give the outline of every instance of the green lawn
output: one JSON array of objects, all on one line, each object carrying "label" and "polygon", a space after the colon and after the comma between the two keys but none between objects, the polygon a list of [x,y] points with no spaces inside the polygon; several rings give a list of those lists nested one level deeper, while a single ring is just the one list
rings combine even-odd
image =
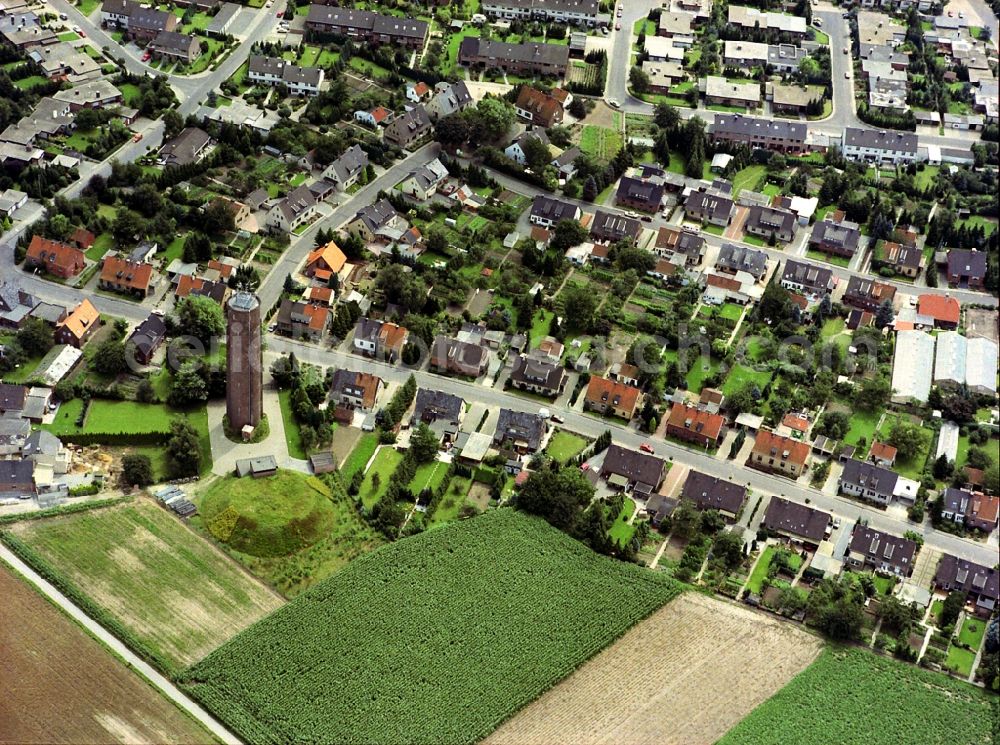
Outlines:
[{"label": "green lawn", "polygon": [[948,650],[946,662],[947,666],[957,671],[958,674],[964,677],[970,675],[975,659],[975,652],[970,651],[952,644]]},{"label": "green lawn", "polygon": [[741,170],[734,175],[732,179],[734,197],[744,190],[758,191],[767,173],[767,168],[763,165],[751,165]]},{"label": "green lawn", "polygon": [[749,384],[756,384],[762,391],[770,379],[772,374],[770,370],[757,370],[737,364],[731,369],[722,386],[721,390],[726,396],[730,396],[739,391]]},{"label": "green lawn", "polygon": [[423,464],[418,467],[414,476],[409,485],[410,490],[414,496],[419,496],[425,488],[434,491],[439,487],[444,480],[449,468],[448,464],[440,461],[435,460],[429,463]]},{"label": "green lawn", "polygon": [[302,443],[299,426],[294,417],[291,406],[291,389],[283,389],[278,392],[286,444],[289,456],[293,458],[306,459],[307,455]]},{"label": "green lawn", "polygon": [[636,531],[636,525],[626,523],[634,513],[636,508],[635,502],[630,498],[625,498],[622,509],[609,530],[609,537],[620,546],[626,546]]},{"label": "green lawn", "polygon": [[964,644],[968,644],[973,650],[978,650],[985,635],[987,623],[977,618],[966,617],[959,632],[959,641]]},{"label": "green lawn", "polygon": [[[869,413],[853,409],[850,413],[850,428],[845,438],[844,442],[852,445],[858,445],[861,439],[864,438],[866,445],[863,452],[867,452],[867,447],[870,446],[873,440],[878,422],[881,416],[881,412]],[[846,402],[846,406],[851,406],[850,402]]]},{"label": "green lawn", "polygon": [[930,615],[931,620],[936,624],[939,623],[940,615],[943,609],[943,599],[938,599],[933,601],[931,608]]},{"label": "green lawn", "polygon": [[824,252],[811,249],[807,249],[806,256],[811,259],[828,263],[845,268],[849,267],[851,258],[831,254]]},{"label": "green lawn", "polygon": [[[388,488],[392,475],[404,456],[392,446],[385,446],[380,449],[366,475],[359,493],[364,506],[369,509],[376,504]],[[376,489],[375,479],[378,475],[378,484]]]},{"label": "green lawn", "polygon": [[468,493],[472,483],[471,479],[455,476],[451,481],[447,489],[438,502],[429,520],[429,526],[441,525],[456,520],[459,516],[461,509],[465,504]]},{"label": "green lawn", "polygon": [[935,166],[925,165],[922,169],[918,168],[914,181],[915,186],[921,190],[925,190],[933,185],[940,171],[940,166]]},{"label": "green lawn", "polygon": [[341,472],[346,482],[350,482],[356,472],[364,470],[375,451],[378,446],[378,437],[377,433],[372,432],[362,434],[351,453],[345,460],[341,469]]},{"label": "green lawn", "polygon": [[978,215],[974,215],[970,217],[957,222],[955,226],[977,227],[981,227],[987,237],[991,235],[997,229],[998,221]]},{"label": "green lawn", "polygon": [[18,80],[14,83],[16,87],[22,90],[29,90],[37,86],[45,84],[49,82],[46,78],[40,75],[33,75]]},{"label": "green lawn", "polygon": [[165,264],[169,264],[172,260],[182,258],[184,245],[188,233],[180,233],[174,237],[171,241],[165,248],[160,258]]},{"label": "green lawn", "polygon": [[70,31],[56,35],[59,41],[68,43],[73,42],[81,38],[79,35],[74,32]]},{"label": "green lawn", "polygon": [[845,319],[838,317],[830,318],[825,320],[821,330],[821,336],[824,340],[828,340],[833,337],[838,335],[843,332],[846,326]]},{"label": "green lawn", "polygon": [[564,430],[558,430],[551,438],[546,448],[545,452],[556,461],[562,463],[566,463],[585,449],[590,442],[581,436]]},{"label": "green lawn", "polygon": [[760,557],[751,574],[747,584],[747,588],[751,593],[760,594],[763,582],[767,577],[770,563],[777,550],[775,546],[768,546]]},{"label": "green lawn", "polygon": [[537,310],[533,318],[529,334],[530,338],[530,345],[533,349],[544,338],[549,335],[550,327],[552,319],[555,315],[553,311],[542,308]]},{"label": "green lawn", "polygon": [[28,521],[15,525],[13,532],[134,635],[157,656],[177,670],[192,664],[246,626],[279,607],[282,602],[168,512],[146,499],[111,507],[44,520]]},{"label": "green lawn", "polygon": [[115,246],[113,236],[109,233],[103,233],[95,238],[95,242],[86,252],[86,257],[91,260],[96,262],[101,260],[106,252]]}]

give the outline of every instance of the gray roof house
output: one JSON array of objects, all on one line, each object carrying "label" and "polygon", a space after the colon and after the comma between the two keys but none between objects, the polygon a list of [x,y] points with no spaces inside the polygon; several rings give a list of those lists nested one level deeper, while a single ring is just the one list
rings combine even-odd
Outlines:
[{"label": "gray roof house", "polygon": [[918,547],[914,541],[882,532],[857,522],[854,528],[845,556],[847,563],[856,568],[873,570],[902,577],[908,577],[912,574],[914,559]]},{"label": "gray roof house", "polygon": [[628,449],[613,443],[607,448],[601,468],[601,476],[622,486],[631,486],[633,490],[641,494],[648,494],[658,490],[666,473],[666,461],[654,455],[637,450]]},{"label": "gray roof house", "polygon": [[493,439],[494,445],[510,447],[521,452],[534,452],[538,450],[546,431],[546,420],[536,413],[531,413],[502,408],[499,412],[498,420]]},{"label": "gray roof house", "polygon": [[726,243],[721,248],[715,265],[718,270],[728,273],[746,272],[759,281],[767,273],[767,256],[766,252],[753,249],[739,245]]},{"label": "gray roof house", "polygon": [[804,263],[789,258],[785,264],[781,280],[781,284],[785,289],[802,294],[816,296],[828,293],[833,287],[833,274],[831,269]]},{"label": "gray roof house", "polygon": [[212,140],[206,131],[196,127],[187,127],[176,136],[161,147],[158,154],[158,161],[165,166],[179,166],[197,162]]},{"label": "gray roof house", "polygon": [[882,505],[888,505],[892,499],[899,475],[890,470],[865,461],[850,459],[845,462],[839,482],[840,490],[844,494]]},{"label": "gray roof house", "polygon": [[358,144],[353,144],[323,171],[322,178],[333,183],[340,189],[346,189],[353,185],[369,164],[368,154]]}]

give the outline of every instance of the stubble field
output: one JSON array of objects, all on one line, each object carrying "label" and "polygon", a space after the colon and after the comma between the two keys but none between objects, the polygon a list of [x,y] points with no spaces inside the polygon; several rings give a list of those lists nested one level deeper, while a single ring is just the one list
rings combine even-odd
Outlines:
[{"label": "stubble field", "polygon": [[63,517],[17,523],[9,529],[93,601],[106,610],[167,663],[180,667],[193,663],[256,620],[283,605],[279,597],[243,572],[235,563],[164,510],[148,500],[139,500],[122,505]]},{"label": "stubble field", "polygon": [[117,659],[58,610],[0,563],[0,614],[2,629],[0,641],[0,743],[172,743],[176,745],[210,742],[212,737]]},{"label": "stubble field", "polygon": [[796,628],[744,608],[694,593],[686,593],[643,621],[561,683],[515,715],[484,741],[488,745],[589,745],[621,743],[632,745],[711,745],[761,703],[768,699],[814,660],[822,647],[818,639]]}]

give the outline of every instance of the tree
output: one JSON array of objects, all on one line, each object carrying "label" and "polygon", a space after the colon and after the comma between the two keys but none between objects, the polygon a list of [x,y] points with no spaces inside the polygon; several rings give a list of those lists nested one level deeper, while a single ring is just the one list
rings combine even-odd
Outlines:
[{"label": "tree", "polygon": [[731,572],[741,565],[743,558],[743,541],[741,537],[734,533],[729,531],[722,531],[717,534],[712,550],[712,555],[721,561],[726,568],[727,572]]},{"label": "tree", "polygon": [[589,234],[587,230],[582,224],[575,220],[565,219],[556,224],[553,237],[551,241],[551,247],[555,250],[562,252],[571,247],[578,245],[586,240]]},{"label": "tree", "polygon": [[967,597],[965,592],[956,590],[949,593],[944,602],[940,614],[940,627],[952,626],[957,622],[958,618],[966,603]]},{"label": "tree", "polygon": [[817,427],[817,433],[825,435],[830,438],[836,440],[843,440],[846,436],[850,428],[851,423],[849,416],[845,413],[839,412],[827,411],[822,416]]},{"label": "tree", "polygon": [[423,308],[427,295],[427,287],[421,278],[410,272],[401,264],[392,264],[379,272],[376,282],[377,287],[382,291],[388,302],[398,304],[406,312],[416,312]]},{"label": "tree", "polygon": [[126,356],[125,344],[119,340],[109,339],[101,344],[94,353],[91,363],[96,371],[105,376],[115,376],[126,371],[128,367]]},{"label": "tree", "polygon": [[209,297],[192,295],[182,299],[176,309],[176,325],[179,332],[196,338],[208,347],[212,339],[219,338],[225,333],[226,323],[221,306]]},{"label": "tree", "polygon": [[593,316],[597,306],[598,298],[593,291],[582,285],[570,285],[564,289],[562,294],[564,299],[564,316],[571,327],[578,330],[588,330],[593,323]]},{"label": "tree", "polygon": [[584,182],[582,192],[582,197],[584,201],[593,202],[597,197],[600,191],[595,179],[592,175],[588,175]]},{"label": "tree", "polygon": [[435,126],[435,139],[446,147],[451,148],[459,147],[469,140],[471,133],[471,128],[467,119],[460,112],[439,119]]},{"label": "tree", "polygon": [[204,263],[213,258],[212,248],[212,244],[208,237],[202,233],[197,231],[192,231],[186,238],[184,242],[182,257],[185,262],[194,263]]},{"label": "tree", "polygon": [[879,376],[864,379],[854,399],[855,404],[861,411],[874,412],[884,408],[891,394],[891,383],[887,378]]},{"label": "tree", "polygon": [[172,477],[179,478],[198,475],[201,465],[201,447],[198,433],[190,423],[184,418],[177,418],[172,421],[166,450],[169,470]]},{"label": "tree", "polygon": [[935,479],[940,480],[945,480],[949,478],[954,470],[954,463],[950,461],[945,453],[942,453],[935,462],[933,468],[933,474]]},{"label": "tree", "polygon": [[152,466],[150,459],[147,455],[139,454],[130,454],[123,457],[122,462],[122,470],[121,479],[124,485],[140,487],[149,485],[154,482]]},{"label": "tree", "polygon": [[144,377],[139,383],[136,389],[136,401],[143,403],[152,403],[156,398],[156,394],[151,382]]},{"label": "tree", "polygon": [[821,609],[818,621],[818,627],[829,637],[839,640],[855,640],[859,637],[863,623],[863,612],[861,604],[857,602],[849,595],[845,595]]},{"label": "tree", "polygon": [[206,401],[208,397],[208,387],[202,372],[202,362],[198,359],[190,359],[185,361],[174,375],[168,398],[168,402],[172,407],[181,408]]},{"label": "tree", "polygon": [[875,326],[880,329],[884,328],[892,324],[894,319],[894,313],[891,301],[887,299],[877,308],[875,319]]},{"label": "tree", "polygon": [[54,345],[54,334],[52,328],[39,318],[29,318],[23,324],[17,334],[17,342],[24,354],[30,357],[40,357],[47,353]]},{"label": "tree", "polygon": [[654,117],[655,124],[662,129],[670,131],[677,129],[681,122],[681,116],[676,108],[666,103],[661,103],[656,106]]},{"label": "tree", "polygon": [[643,94],[648,92],[651,84],[650,78],[648,74],[638,66],[634,66],[630,68],[629,78],[630,86],[634,94]]},{"label": "tree", "polygon": [[124,247],[131,244],[140,236],[144,233],[144,224],[141,218],[134,212],[128,209],[119,209],[115,219],[111,227],[111,231],[116,244],[120,247]]},{"label": "tree", "polygon": [[525,157],[525,163],[532,171],[541,172],[551,162],[552,158],[551,154],[547,146],[537,137],[528,137],[521,140],[521,147]]},{"label": "tree", "polygon": [[502,99],[488,97],[481,100],[476,107],[476,113],[482,138],[487,141],[495,141],[506,135],[513,125],[516,117],[513,107]]},{"label": "tree", "polygon": [[567,467],[556,470],[548,469],[532,472],[514,499],[514,505],[519,509],[542,517],[552,525],[569,533],[576,527],[584,507],[590,503],[594,494],[594,488],[579,469],[574,467]]},{"label": "tree", "polygon": [[410,452],[417,463],[428,463],[433,461],[437,454],[439,446],[439,439],[426,423],[421,422],[412,432],[410,442]]},{"label": "tree", "polygon": [[215,235],[234,231],[236,227],[233,210],[229,207],[229,203],[221,199],[214,199],[203,210],[201,222],[201,228],[208,233]]},{"label": "tree", "polygon": [[898,456],[902,461],[908,461],[916,457],[926,445],[926,432],[919,426],[899,419],[890,430],[888,442],[897,448]]}]

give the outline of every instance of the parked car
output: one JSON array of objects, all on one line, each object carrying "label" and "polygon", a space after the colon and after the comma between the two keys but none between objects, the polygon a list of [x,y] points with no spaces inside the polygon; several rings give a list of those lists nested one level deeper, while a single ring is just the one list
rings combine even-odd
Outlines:
[{"label": "parked car", "polygon": [[616,100],[613,99],[608,101],[609,106],[613,108],[620,108],[621,104]]},{"label": "parked car", "polygon": [[845,71],[844,75],[845,79],[850,79],[850,71]]},{"label": "parked car", "polygon": [[813,20],[813,25],[818,28],[822,26],[822,20],[818,18]]},{"label": "parked car", "polygon": [[284,14],[283,15],[283,11],[279,11],[276,15],[277,18],[282,18]]},{"label": "parked car", "polygon": [[554,422],[558,424],[564,424],[565,422],[564,418],[560,415],[556,414],[552,414],[551,419]]},{"label": "parked car", "polygon": [[843,52],[846,56],[846,54],[849,54],[849,47],[844,46],[846,47],[843,48]]},{"label": "parked car", "polygon": [[615,28],[617,30],[621,30],[622,27],[620,22],[617,22]]},{"label": "parked car", "polygon": [[640,446],[640,450],[647,453],[653,453],[654,451],[653,447],[647,443],[642,443]]},{"label": "parked car", "polygon": [[141,58],[141,61],[146,62],[151,58],[151,52],[147,50],[143,54]]},{"label": "parked car", "polygon": [[143,138],[143,134],[141,133],[137,133],[133,136],[132,141],[134,142],[138,142],[142,140]]},{"label": "parked car", "polygon": [[68,18],[67,14],[63,13],[60,13],[59,16],[60,20],[64,21],[68,20]]}]

